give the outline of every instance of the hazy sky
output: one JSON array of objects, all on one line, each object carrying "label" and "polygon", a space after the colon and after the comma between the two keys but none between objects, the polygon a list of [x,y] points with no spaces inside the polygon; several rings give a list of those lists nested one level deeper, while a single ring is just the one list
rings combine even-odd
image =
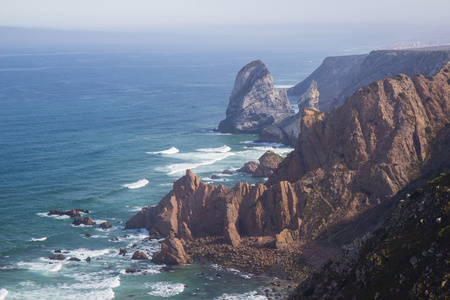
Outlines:
[{"label": "hazy sky", "polygon": [[306,0],[188,0],[0,0],[0,26],[85,30],[132,31],[175,31],[208,26],[313,23],[362,23],[431,24],[449,26],[450,0]]}]

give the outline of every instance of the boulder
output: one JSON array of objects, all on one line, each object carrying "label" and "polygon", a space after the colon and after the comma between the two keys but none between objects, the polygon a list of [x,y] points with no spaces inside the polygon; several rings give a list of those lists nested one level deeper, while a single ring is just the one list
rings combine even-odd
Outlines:
[{"label": "boulder", "polygon": [[184,265],[194,262],[186,253],[183,246],[181,241],[177,238],[170,236],[168,236],[161,245],[161,251],[154,254],[152,258],[152,262],[157,263],[162,263],[172,265]]},{"label": "boulder", "polygon": [[73,225],[78,226],[82,224],[84,225],[93,226],[97,224],[92,220],[92,218],[90,217],[87,217],[83,218],[76,218],[72,223]]},{"label": "boulder", "polygon": [[128,252],[127,251],[125,248],[123,250],[122,248],[120,249],[119,250],[118,256],[119,255],[126,256],[124,255]]},{"label": "boulder", "polygon": [[221,179],[221,177],[217,175],[213,175],[212,174],[211,179]]},{"label": "boulder", "polygon": [[105,230],[112,227],[112,225],[108,222],[102,222],[99,226],[101,229]]},{"label": "boulder", "polygon": [[263,129],[276,123],[294,114],[294,111],[290,108],[290,104],[285,91],[280,91],[274,88],[273,83],[273,79],[265,63],[259,60],[257,60],[248,64],[241,69],[237,75],[226,113],[226,118],[219,123],[218,131],[226,133],[260,133]]},{"label": "boulder", "polygon": [[247,173],[251,173],[255,172],[259,165],[258,163],[254,161],[250,161],[250,162],[245,163],[243,167],[237,170],[239,172]]},{"label": "boulder", "polygon": [[270,150],[268,150],[264,155],[259,158],[260,163],[257,169],[253,172],[252,177],[268,177],[273,174],[274,170],[277,169],[278,165],[283,161],[283,157],[277,154]]},{"label": "boulder", "polygon": [[147,260],[148,258],[146,254],[143,252],[138,251],[134,252],[134,253],[132,257],[132,260]]},{"label": "boulder", "polygon": [[233,173],[233,172],[227,169],[223,171],[222,170],[222,174],[228,175],[232,175]]}]

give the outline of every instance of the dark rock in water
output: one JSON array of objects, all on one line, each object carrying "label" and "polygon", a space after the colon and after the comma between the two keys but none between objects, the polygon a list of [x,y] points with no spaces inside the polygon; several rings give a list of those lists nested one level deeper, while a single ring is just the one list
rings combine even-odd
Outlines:
[{"label": "dark rock in water", "polygon": [[81,261],[81,260],[75,257],[72,257],[68,260],[71,261],[77,261],[77,262]]},{"label": "dark rock in water", "polygon": [[221,179],[221,177],[217,175],[213,175],[212,174],[211,179]]},{"label": "dark rock in water", "polygon": [[54,253],[61,253],[61,250],[59,248],[58,250],[54,250]]},{"label": "dark rock in water", "polygon": [[237,170],[239,172],[247,173],[251,173],[255,172],[259,165],[258,163],[254,161],[250,161],[250,162],[245,163],[243,167]]},{"label": "dark rock in water", "polygon": [[66,215],[70,216],[72,218],[79,217],[81,216],[79,212],[77,210],[73,209],[71,210],[70,210],[64,213]]},{"label": "dark rock in water", "polygon": [[152,258],[152,262],[157,263],[163,263],[171,265],[185,265],[194,261],[187,255],[181,242],[178,238],[176,238],[169,236],[164,241],[161,245],[161,251],[154,254]]},{"label": "dark rock in water", "polygon": [[118,255],[121,255],[126,256],[124,255],[128,252],[127,251],[124,247],[124,249],[121,249],[123,248],[119,249],[119,251]]},{"label": "dark rock in water", "polygon": [[222,170],[222,174],[228,175],[232,175],[234,173],[227,169],[223,171]]},{"label": "dark rock in water", "polygon": [[262,129],[272,125],[280,121],[289,116],[294,115],[294,111],[290,108],[290,104],[285,91],[279,91],[273,87],[273,79],[266,65],[262,61],[258,60],[250,63],[243,67],[239,72],[236,78],[233,90],[230,97],[230,101],[226,113],[226,118],[219,123],[218,131],[229,133],[260,133]]},{"label": "dark rock in water", "polygon": [[49,215],[64,215],[64,212],[60,210],[54,209],[52,210],[48,213],[46,214]]},{"label": "dark rock in water", "polygon": [[100,224],[99,227],[104,230],[105,230],[112,227],[112,225],[108,222],[104,222]]},{"label": "dark rock in water", "polygon": [[91,237],[93,235],[91,233],[87,233],[86,232],[85,237]]},{"label": "dark rock in water", "polygon": [[90,217],[86,217],[84,218],[79,218],[75,219],[72,223],[73,225],[78,226],[82,224],[90,226],[93,226],[97,224],[92,220],[92,218]]},{"label": "dark rock in water", "polygon": [[48,256],[48,259],[53,260],[64,260],[65,258],[66,257],[62,254],[55,254]]},{"label": "dark rock in water", "polygon": [[134,269],[132,268],[128,268],[124,271],[127,273],[133,273],[138,272]]},{"label": "dark rock in water", "polygon": [[283,161],[283,157],[277,154],[270,150],[258,159],[260,163],[258,167],[253,173],[252,177],[268,177],[273,174],[274,170],[277,169],[278,165]]},{"label": "dark rock in water", "polygon": [[89,213],[89,211],[88,210],[78,209],[72,209],[68,211],[64,212],[60,210],[56,209],[54,209],[50,211],[47,215],[57,215],[61,216],[66,215],[72,217],[70,218],[80,217],[80,212],[85,213]]},{"label": "dark rock in water", "polygon": [[85,262],[89,262],[87,263],[91,262],[91,258],[89,257],[88,256],[85,260],[87,261]]},{"label": "dark rock in water", "polygon": [[147,260],[148,258],[146,254],[142,252],[137,251],[133,253],[132,260]]}]

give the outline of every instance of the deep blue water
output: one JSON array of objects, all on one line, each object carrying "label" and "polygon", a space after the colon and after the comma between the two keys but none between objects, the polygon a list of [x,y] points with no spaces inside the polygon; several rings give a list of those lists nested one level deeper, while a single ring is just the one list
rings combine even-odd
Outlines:
[{"label": "deep blue water", "polygon": [[[212,131],[224,117],[236,74],[245,64],[255,59],[266,61],[276,85],[280,87],[294,85],[309,75],[327,55],[342,53],[284,52],[265,52],[241,53],[122,50],[118,51],[104,50],[75,51],[31,49],[17,51],[1,50],[0,58],[0,300],[7,293],[6,299],[34,299],[44,297],[50,299],[70,299],[81,297],[88,299],[122,299],[132,295],[134,299],[168,297],[181,299],[250,298],[265,284],[264,279],[232,270],[223,270],[211,264],[196,264],[166,272],[149,261],[139,262],[131,261],[131,251],[124,257],[117,255],[119,249],[136,244],[150,254],[158,250],[158,241],[145,241],[145,231],[123,231],[125,222],[143,206],[154,205],[171,189],[172,183],[190,168],[204,181],[232,186],[238,181],[256,181],[238,173],[215,181],[209,178],[225,169],[235,170],[250,160],[255,160],[271,147],[251,144],[257,136],[216,134]],[[97,228],[72,226],[70,218],[47,217],[46,213],[52,209],[68,210],[74,208],[88,209],[92,218],[98,222],[108,220],[114,228],[104,231]],[[82,262],[57,262],[44,259],[59,248],[68,256],[80,258]],[[133,275],[124,274],[127,267],[141,268],[144,272]],[[280,153],[285,154],[291,149],[277,148]],[[92,258],[90,263],[83,261],[88,255]],[[92,237],[86,238],[84,233],[92,233]]]}]

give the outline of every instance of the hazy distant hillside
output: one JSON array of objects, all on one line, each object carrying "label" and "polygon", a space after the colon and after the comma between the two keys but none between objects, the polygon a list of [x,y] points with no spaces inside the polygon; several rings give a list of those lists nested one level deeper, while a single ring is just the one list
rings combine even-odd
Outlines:
[{"label": "hazy distant hillside", "polygon": [[446,64],[450,61],[450,51],[446,50],[438,51],[422,51],[417,49],[413,50],[385,50],[373,51],[366,55],[362,55],[331,57],[326,58],[320,67],[303,81],[287,91],[291,98],[299,98],[309,87],[312,80],[316,80],[318,87],[319,95],[319,104],[320,110],[325,112],[336,106],[340,105],[359,88],[374,81],[389,77],[395,77],[398,73],[403,73],[409,76],[419,73],[425,76],[433,76]]}]

